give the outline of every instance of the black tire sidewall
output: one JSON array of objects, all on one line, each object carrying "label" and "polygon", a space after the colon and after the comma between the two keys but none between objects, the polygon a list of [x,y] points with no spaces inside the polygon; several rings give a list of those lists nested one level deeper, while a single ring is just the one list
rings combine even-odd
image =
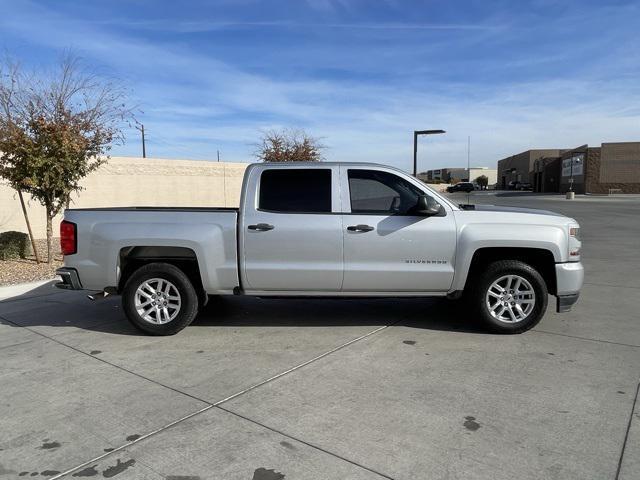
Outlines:
[{"label": "black tire sidewall", "polygon": [[[531,266],[521,261],[506,260],[492,263],[479,275],[472,295],[477,313],[484,324],[491,332],[504,334],[521,333],[530,329],[537,325],[546,312],[548,301],[548,292],[546,284],[541,275]],[[522,321],[515,323],[505,323],[494,318],[490,313],[486,305],[486,294],[488,289],[493,282],[504,275],[517,275],[526,279],[533,287],[536,300],[533,311]]]},{"label": "black tire sidewall", "polygon": [[[189,278],[178,268],[173,265],[164,263],[151,263],[136,270],[126,282],[122,295],[122,301],[124,312],[131,323],[140,330],[152,335],[172,335],[182,330],[192,322],[198,311],[198,299],[197,294]],[[174,284],[180,294],[181,300],[181,308],[176,317],[168,323],[156,325],[143,320],[139,315],[135,307],[135,293],[140,284],[152,278],[160,278],[165,279]]]}]

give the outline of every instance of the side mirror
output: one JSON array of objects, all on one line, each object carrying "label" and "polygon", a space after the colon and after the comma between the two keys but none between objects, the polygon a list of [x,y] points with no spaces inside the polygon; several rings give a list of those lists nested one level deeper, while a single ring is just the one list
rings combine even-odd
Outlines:
[{"label": "side mirror", "polygon": [[440,204],[433,198],[427,195],[420,195],[417,202],[416,206],[414,210],[417,214],[427,216],[433,216],[439,214],[442,208]]}]

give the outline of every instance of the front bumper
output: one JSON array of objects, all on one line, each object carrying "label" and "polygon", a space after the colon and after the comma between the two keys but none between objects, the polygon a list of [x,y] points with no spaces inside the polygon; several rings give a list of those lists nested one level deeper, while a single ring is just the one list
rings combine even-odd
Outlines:
[{"label": "front bumper", "polygon": [[58,288],[72,290],[83,290],[77,271],[73,268],[63,267],[56,270],[56,275],[61,276],[61,282],[56,283],[55,286]]},{"label": "front bumper", "polygon": [[556,309],[557,313],[562,313],[569,312],[574,304],[576,303],[579,297],[579,293],[574,293],[576,294],[557,296]]},{"label": "front bumper", "polygon": [[570,311],[572,306],[577,302],[584,279],[584,266],[579,262],[568,262],[566,263],[560,263],[555,265],[556,271],[556,285],[557,307],[556,309],[558,313],[566,312]]}]

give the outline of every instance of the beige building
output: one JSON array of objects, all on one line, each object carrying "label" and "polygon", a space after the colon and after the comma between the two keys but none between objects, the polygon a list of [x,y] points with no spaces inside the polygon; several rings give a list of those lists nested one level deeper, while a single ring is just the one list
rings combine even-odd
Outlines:
[{"label": "beige building", "polygon": [[497,182],[497,170],[487,167],[471,167],[468,175],[469,181],[475,181],[476,178],[482,175],[486,176],[488,179],[488,185],[491,189]]},{"label": "beige building", "polygon": [[474,181],[479,176],[484,175],[488,177],[488,185],[491,186],[495,184],[497,180],[497,171],[488,167],[472,167],[468,169],[465,167],[447,167],[445,168],[429,170],[417,176],[425,182],[434,181],[452,182],[455,181]]},{"label": "beige building", "polygon": [[[78,208],[120,206],[238,206],[244,171],[248,164],[237,163],[121,157],[112,157],[107,163],[91,174],[82,182],[84,189],[79,195],[74,195],[71,208]],[[18,196],[15,191],[4,183],[0,183],[0,231],[16,230],[26,232],[26,227]],[[28,202],[28,212],[35,238],[42,238],[46,237],[46,220],[44,208],[37,202],[25,197]],[[57,231],[58,217],[54,224],[54,235]]]}]

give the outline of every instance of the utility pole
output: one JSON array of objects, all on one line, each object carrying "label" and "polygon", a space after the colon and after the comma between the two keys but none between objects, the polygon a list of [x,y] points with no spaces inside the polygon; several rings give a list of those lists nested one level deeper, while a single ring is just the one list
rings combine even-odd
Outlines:
[{"label": "utility pole", "polygon": [[141,131],[142,145],[142,154],[143,158],[146,158],[146,154],[145,135],[144,124],[140,123],[140,127],[136,126],[137,129]]}]

